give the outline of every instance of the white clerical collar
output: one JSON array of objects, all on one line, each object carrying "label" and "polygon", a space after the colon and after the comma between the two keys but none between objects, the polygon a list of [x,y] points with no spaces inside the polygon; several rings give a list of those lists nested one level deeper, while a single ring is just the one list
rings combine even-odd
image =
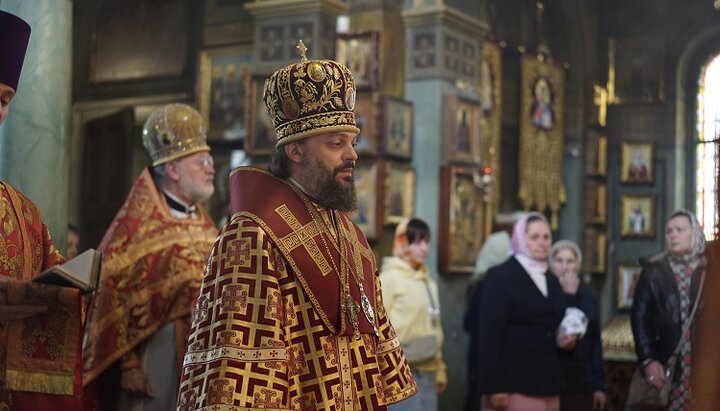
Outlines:
[{"label": "white clerical collar", "polygon": [[189,205],[168,191],[167,190],[163,190],[164,195],[166,196],[168,205],[171,213],[174,217],[183,219],[186,218],[196,218],[197,205]]}]

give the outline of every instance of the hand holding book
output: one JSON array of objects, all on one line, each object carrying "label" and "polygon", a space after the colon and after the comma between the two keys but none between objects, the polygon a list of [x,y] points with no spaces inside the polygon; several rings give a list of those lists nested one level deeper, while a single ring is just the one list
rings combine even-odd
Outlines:
[{"label": "hand holding book", "polygon": [[97,287],[101,265],[102,254],[94,249],[90,249],[63,263],[55,266],[41,273],[32,279],[33,282],[38,283],[77,288],[86,293],[92,291]]},{"label": "hand holding book", "polygon": [[37,304],[8,304],[7,297],[7,291],[8,283],[15,280],[4,276],[0,276],[0,321],[6,321],[22,319],[47,310],[48,306]]},{"label": "hand holding book", "polygon": [[[102,254],[92,248],[65,263],[55,266],[32,278],[31,283],[54,285],[56,286],[77,288],[82,292],[92,291],[97,285],[100,269]],[[0,321],[20,320],[48,310],[48,305],[44,304],[45,300],[35,293],[36,297],[25,301],[8,302],[8,287],[11,282],[15,282],[15,288],[24,286],[20,282],[8,277],[0,276]]]}]

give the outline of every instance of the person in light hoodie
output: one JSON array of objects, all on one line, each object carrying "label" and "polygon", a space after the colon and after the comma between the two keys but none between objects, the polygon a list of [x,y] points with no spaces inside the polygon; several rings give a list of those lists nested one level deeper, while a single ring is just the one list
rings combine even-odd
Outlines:
[{"label": "person in light hoodie", "polygon": [[393,256],[386,256],[382,262],[380,278],[383,286],[382,293],[388,316],[396,331],[418,387],[418,395],[388,407],[392,411],[408,410],[421,411],[437,411],[438,395],[445,390],[447,383],[446,366],[442,357],[443,334],[440,319],[440,310],[437,284],[430,276],[425,261],[429,253],[431,235],[427,223],[417,217],[400,222],[396,229],[393,247]]}]

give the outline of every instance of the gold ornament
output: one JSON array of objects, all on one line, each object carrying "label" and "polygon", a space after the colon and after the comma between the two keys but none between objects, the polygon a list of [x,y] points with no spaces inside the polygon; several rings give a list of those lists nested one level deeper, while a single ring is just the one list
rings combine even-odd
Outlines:
[{"label": "gold ornament", "polygon": [[152,158],[153,167],[197,152],[211,151],[206,141],[206,129],[201,116],[197,110],[185,104],[170,104],[161,107],[154,111],[145,122],[142,134],[143,144]]},{"label": "gold ornament", "polygon": [[356,89],[352,73],[342,64],[329,60],[307,60],[306,55],[307,49],[301,40],[297,47],[301,55],[301,61],[287,66],[273,73],[265,83],[263,99],[275,129],[278,147],[290,142],[321,134],[343,132],[360,133],[356,125],[354,112]]}]

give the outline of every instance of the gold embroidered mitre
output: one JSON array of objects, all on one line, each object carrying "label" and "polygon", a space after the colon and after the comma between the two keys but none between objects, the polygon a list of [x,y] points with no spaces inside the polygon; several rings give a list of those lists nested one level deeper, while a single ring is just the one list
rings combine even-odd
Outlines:
[{"label": "gold embroidered mitre", "polygon": [[303,56],[301,62],[289,65],[273,73],[265,83],[263,99],[276,131],[277,147],[295,141],[316,135],[335,132],[348,132],[359,133],[353,111],[355,105],[356,89],[352,73],[342,64],[329,60],[307,60],[304,55],[305,47],[300,43],[299,48]]},{"label": "gold embroidered mitre", "polygon": [[205,151],[211,151],[206,141],[206,128],[199,112],[188,105],[175,103],[163,106],[154,111],[145,122],[143,130],[143,143],[150,155],[155,166],[195,153]]}]

